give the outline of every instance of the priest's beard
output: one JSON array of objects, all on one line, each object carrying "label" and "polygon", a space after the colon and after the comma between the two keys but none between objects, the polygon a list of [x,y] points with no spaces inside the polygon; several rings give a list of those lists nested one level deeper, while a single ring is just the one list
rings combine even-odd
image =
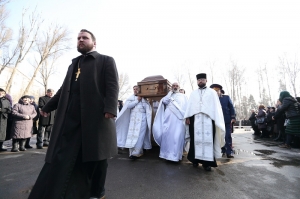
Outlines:
[{"label": "priest's beard", "polygon": [[93,44],[89,44],[91,45],[84,45],[84,46],[80,48],[79,44],[78,46],[77,44],[77,51],[84,55],[89,52],[93,49]]},{"label": "priest's beard", "polygon": [[175,88],[171,91],[174,93],[178,93],[180,91],[176,88]]},{"label": "priest's beard", "polygon": [[200,88],[202,88],[206,86],[206,83],[199,83],[198,86]]}]

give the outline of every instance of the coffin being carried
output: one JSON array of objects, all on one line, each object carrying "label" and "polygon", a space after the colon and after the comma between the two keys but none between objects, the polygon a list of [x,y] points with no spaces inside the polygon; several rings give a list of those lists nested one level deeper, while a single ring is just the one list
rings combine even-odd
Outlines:
[{"label": "coffin being carried", "polygon": [[162,76],[161,75],[157,75],[155,76],[151,76],[147,77],[140,82],[138,82],[139,91],[138,96],[144,97],[147,98],[161,98],[168,94],[169,90],[171,89],[171,85],[169,81]]}]

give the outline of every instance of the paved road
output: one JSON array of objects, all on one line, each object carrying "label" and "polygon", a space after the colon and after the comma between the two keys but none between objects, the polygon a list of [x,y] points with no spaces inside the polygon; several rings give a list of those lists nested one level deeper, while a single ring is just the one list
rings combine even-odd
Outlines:
[{"label": "paved road", "polygon": [[[300,199],[300,149],[282,149],[277,147],[278,143],[267,139],[262,140],[253,136],[251,131],[235,130],[234,139],[235,159],[222,158],[218,160],[219,167],[214,169],[210,172],[203,171],[202,167],[194,168],[185,158],[179,163],[173,163],[158,158],[159,149],[155,147],[151,150],[146,152],[142,158],[135,161],[128,159],[128,150],[120,150],[117,156],[109,160],[109,167],[106,186],[106,194],[108,199],[193,199],[205,198],[208,199],[268,199],[279,198],[296,199]],[[27,198],[31,188],[35,181],[40,170],[43,165],[46,149],[39,150],[32,149],[25,152],[13,153],[10,152],[0,153],[0,199],[23,199]]]}]

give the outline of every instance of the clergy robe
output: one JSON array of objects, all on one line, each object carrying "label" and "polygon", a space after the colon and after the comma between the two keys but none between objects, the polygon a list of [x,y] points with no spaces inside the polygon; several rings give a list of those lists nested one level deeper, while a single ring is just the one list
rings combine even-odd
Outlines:
[{"label": "clergy robe", "polygon": [[[80,56],[72,60],[72,64],[69,67],[64,82],[59,90],[43,108],[43,111],[48,113],[56,109],[56,115],[50,142],[46,156],[46,162],[29,197],[33,199],[37,198],[42,199],[67,198],[90,198],[90,190],[103,191],[96,187],[90,187],[90,184],[98,184],[105,181],[106,169],[107,165],[106,160],[117,153],[116,140],[115,122],[113,118],[108,119],[104,117],[105,112],[117,115],[118,85],[118,75],[114,60],[113,58],[97,53],[95,50],[84,57]],[[79,65],[80,67],[81,74],[76,82],[74,77]],[[98,162],[101,166],[97,167]],[[78,64],[80,58],[80,65]]]},{"label": "clergy robe", "polygon": [[183,153],[186,134],[186,127],[184,118],[184,114],[186,109],[187,102],[187,98],[184,94],[180,93],[174,93],[170,91],[167,96],[166,96],[160,101],[158,109],[154,120],[153,127],[153,135],[156,142],[160,147],[160,152],[159,157],[167,160],[174,161],[178,161],[182,159],[182,155]]},{"label": "clergy robe", "polygon": [[142,98],[140,102],[137,100],[138,96],[132,95],[126,101],[123,107],[116,120],[117,142],[117,146],[123,148],[129,148],[129,156],[133,155],[138,157],[143,154],[143,149],[152,149],[151,140],[151,123],[152,109],[149,103],[146,99]]},{"label": "clergy robe", "polygon": [[217,93],[213,89],[204,87],[203,89],[200,88],[192,92],[188,101],[187,109],[185,113],[185,118],[190,118],[189,132],[191,140],[190,145],[188,156],[188,160],[194,163],[200,163],[206,166],[210,166],[214,167],[218,166],[215,159],[221,157],[221,147],[224,146],[225,140],[225,127],[223,115],[221,105]]}]

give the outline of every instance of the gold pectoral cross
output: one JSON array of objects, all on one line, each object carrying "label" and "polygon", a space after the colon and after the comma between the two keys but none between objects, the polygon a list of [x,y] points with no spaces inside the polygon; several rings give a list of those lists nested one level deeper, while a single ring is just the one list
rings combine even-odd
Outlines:
[{"label": "gold pectoral cross", "polygon": [[76,82],[80,74],[80,68],[78,68],[78,71],[74,74],[76,74],[76,78],[75,80]]}]

